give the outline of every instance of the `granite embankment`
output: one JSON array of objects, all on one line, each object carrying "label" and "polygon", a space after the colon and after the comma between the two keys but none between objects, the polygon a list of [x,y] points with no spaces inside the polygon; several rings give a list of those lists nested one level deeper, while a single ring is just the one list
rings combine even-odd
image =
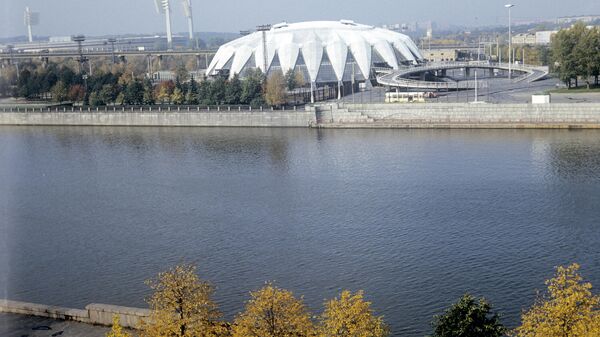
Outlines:
[{"label": "granite embankment", "polygon": [[10,313],[49,318],[74,321],[92,324],[109,326],[112,325],[113,316],[117,314],[120,318],[120,323],[123,327],[130,328],[137,328],[141,319],[147,318],[151,312],[147,309],[135,308],[101,304],[89,304],[83,309],[76,309],[17,301],[5,300],[0,300],[0,313]]},{"label": "granite embankment", "polygon": [[76,126],[153,126],[176,127],[186,126],[193,127],[309,127],[332,128],[518,128],[593,129],[600,128],[600,103],[564,104],[471,104],[449,103],[414,104],[351,104],[328,103],[297,109],[277,110],[267,109],[243,110],[239,108],[220,107],[216,108],[194,107],[161,109],[153,107],[115,108],[111,107],[95,108],[56,108],[32,109],[0,108],[0,125],[53,125]]}]

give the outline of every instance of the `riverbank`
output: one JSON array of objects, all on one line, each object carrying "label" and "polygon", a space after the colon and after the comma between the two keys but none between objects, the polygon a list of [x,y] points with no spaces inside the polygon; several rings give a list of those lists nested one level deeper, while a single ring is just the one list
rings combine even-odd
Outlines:
[{"label": "riverbank", "polygon": [[110,107],[98,108],[0,108],[0,125],[43,125],[66,126],[143,126],[166,127],[304,127],[328,128],[452,129],[600,129],[600,103],[569,104],[565,103],[541,104],[435,103],[419,104],[362,104],[332,103],[305,107],[301,109],[274,110],[253,109],[243,110],[239,108],[223,107],[213,107],[159,108],[150,106],[121,108]]},{"label": "riverbank", "polygon": [[102,304],[89,304],[83,309],[66,308],[62,307],[3,299],[0,302],[0,313],[6,313],[17,314],[78,322],[96,325],[111,326],[114,314],[120,316],[120,324],[126,328],[136,328],[139,324],[141,319],[148,317],[151,312],[147,309],[126,307]]}]

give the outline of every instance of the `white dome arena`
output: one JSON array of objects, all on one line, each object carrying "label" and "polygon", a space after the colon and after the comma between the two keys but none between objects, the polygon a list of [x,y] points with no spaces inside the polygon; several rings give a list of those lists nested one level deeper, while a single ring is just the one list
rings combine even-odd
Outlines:
[{"label": "white dome arena", "polygon": [[[243,77],[246,69],[259,68],[265,73],[265,62],[269,73],[280,70],[284,74],[292,69],[302,72],[306,80],[312,83],[335,82],[342,82],[368,79],[373,67],[390,67],[396,69],[402,64],[414,64],[424,59],[415,44],[408,36],[385,29],[365,25],[357,24],[352,21],[343,20],[338,22],[332,21],[322,21],[295,23],[280,23],[265,32],[266,41],[263,45],[263,32],[258,31],[230,42],[220,47],[207,70],[207,76],[214,76],[226,70],[232,78],[236,73]],[[265,46],[267,56],[265,60],[264,54]]]}]

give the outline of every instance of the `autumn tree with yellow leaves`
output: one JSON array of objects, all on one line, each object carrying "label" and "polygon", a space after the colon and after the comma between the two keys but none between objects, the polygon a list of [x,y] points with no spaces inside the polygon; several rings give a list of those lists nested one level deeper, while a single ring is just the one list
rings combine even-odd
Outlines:
[{"label": "autumn tree with yellow leaves", "polygon": [[246,304],[245,311],[239,314],[235,319],[232,330],[233,337],[295,337],[314,336],[316,331],[308,311],[301,298],[299,299],[295,298],[292,292],[277,287],[272,284],[268,283],[262,289],[250,293],[251,298]]},{"label": "autumn tree with yellow leaves", "polygon": [[117,315],[113,315],[113,324],[111,329],[106,335],[106,337],[130,337],[132,336],[128,333],[123,331],[123,329],[121,325],[120,324],[120,317]]},{"label": "autumn tree with yellow leaves", "polygon": [[220,335],[223,329],[223,325],[219,320],[221,316],[216,304],[212,299],[214,289],[212,285],[207,282],[200,280],[196,272],[196,266],[191,264],[182,264],[161,273],[154,279],[145,281],[154,292],[147,301],[151,310],[151,314],[147,321],[141,322],[140,331],[140,337],[202,337]]},{"label": "autumn tree with yellow leaves", "polygon": [[325,309],[321,317],[321,323],[319,329],[319,336],[324,337],[344,337],[348,336],[359,337],[384,337],[389,335],[389,329],[384,322],[382,316],[375,316],[370,302],[364,300],[362,290],[354,294],[346,290],[341,293],[339,298],[333,299],[325,303]]},{"label": "autumn tree with yellow leaves", "polygon": [[545,282],[548,288],[546,295],[538,299],[534,305],[522,315],[522,325],[513,331],[513,336],[518,337],[596,337],[600,336],[600,296],[594,296],[591,291],[592,287],[590,283],[584,282],[578,271],[580,267],[577,263],[566,267],[557,267],[555,277]]}]

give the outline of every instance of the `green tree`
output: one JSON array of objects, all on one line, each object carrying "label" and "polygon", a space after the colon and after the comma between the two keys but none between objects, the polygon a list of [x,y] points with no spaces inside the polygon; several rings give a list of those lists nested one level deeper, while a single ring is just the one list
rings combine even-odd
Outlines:
[{"label": "green tree", "polygon": [[198,104],[198,86],[193,76],[192,76],[188,84],[185,99],[186,104],[188,104],[193,105]]},{"label": "green tree", "polygon": [[124,104],[134,105],[143,104],[144,89],[142,84],[139,80],[135,79],[126,85],[124,91],[123,90],[124,96]]},{"label": "green tree", "polygon": [[314,336],[316,331],[309,314],[302,300],[295,298],[292,292],[278,288],[271,284],[268,284],[261,289],[250,293],[251,298],[246,304],[245,310],[236,317],[233,326],[232,337],[247,337],[251,336],[262,337],[295,337]]},{"label": "green tree", "polygon": [[101,99],[99,93],[96,91],[94,91],[90,93],[88,97],[88,104],[95,107],[98,106],[103,105],[104,103]]},{"label": "green tree", "polygon": [[112,103],[115,101],[117,94],[115,89],[113,85],[111,84],[104,84],[98,94],[99,98],[102,103],[106,105],[107,104]]},{"label": "green tree", "polygon": [[293,69],[291,69],[287,71],[285,75],[285,80],[287,88],[289,91],[296,89],[298,85],[296,82],[296,71]]},{"label": "green tree", "polygon": [[219,320],[221,316],[216,303],[212,299],[214,289],[212,285],[200,279],[197,274],[195,265],[182,264],[161,273],[155,278],[146,282],[154,292],[148,301],[151,311],[148,321],[141,322],[140,337],[208,337],[222,332],[223,327]]},{"label": "green tree", "polygon": [[253,70],[248,70],[246,76],[242,82],[242,91],[240,101],[243,104],[248,104],[252,105],[256,107],[256,103],[264,102],[263,95],[263,86],[265,79],[264,75],[261,70],[257,68]]},{"label": "green tree", "polygon": [[148,78],[144,82],[143,105],[151,105],[155,104],[154,91],[154,89],[152,83]]},{"label": "green tree", "polygon": [[371,307],[371,303],[364,300],[362,290],[354,294],[346,290],[341,293],[340,297],[326,302],[324,311],[321,317],[319,331],[319,337],[344,337],[348,336],[367,337],[384,337],[389,335],[389,329],[384,322],[382,316],[375,316]]},{"label": "green tree", "polygon": [[574,264],[567,267],[557,267],[555,277],[547,281],[547,293],[536,301],[534,305],[522,315],[522,324],[513,332],[513,336],[520,337],[595,337],[600,336],[600,297],[591,293],[592,283],[584,282],[579,272],[580,265]]},{"label": "green tree", "polygon": [[432,324],[434,329],[432,337],[500,337],[504,335],[506,331],[505,327],[501,324],[500,319],[497,313],[492,314],[492,306],[483,298],[477,300],[469,294],[465,294],[442,315],[435,317]]},{"label": "green tree", "polygon": [[53,101],[57,102],[61,102],[65,101],[68,97],[68,91],[66,86],[64,82],[60,81],[59,81],[51,88],[51,92]]},{"label": "green tree", "polygon": [[218,105],[223,104],[225,100],[225,94],[227,89],[227,83],[223,77],[218,77],[208,83],[210,83],[210,101]]},{"label": "green tree", "polygon": [[233,78],[228,81],[225,94],[225,98],[224,100],[225,104],[235,105],[240,103],[240,99],[242,91],[242,85],[238,75],[236,74]]}]

